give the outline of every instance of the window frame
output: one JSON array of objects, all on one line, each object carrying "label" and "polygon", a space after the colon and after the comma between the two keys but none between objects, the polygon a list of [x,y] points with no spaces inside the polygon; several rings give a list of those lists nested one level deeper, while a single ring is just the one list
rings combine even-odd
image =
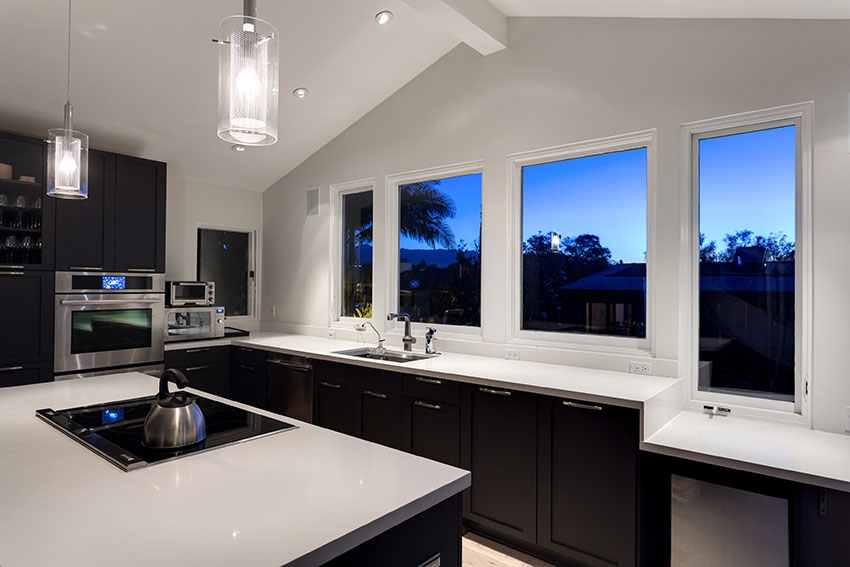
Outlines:
[{"label": "window frame", "polygon": [[[375,261],[376,251],[374,237],[377,229],[375,177],[361,179],[330,185],[329,209],[330,213],[330,283],[329,321],[331,327],[350,329],[356,325],[374,320],[376,302],[375,301]],[[373,213],[373,224],[372,301],[373,317],[369,318],[350,317],[341,315],[342,303],[342,295],[341,291],[343,274],[342,265],[343,260],[342,241],[343,204],[343,196],[366,191],[372,191]]]},{"label": "window frame", "polygon": [[[654,357],[656,350],[656,302],[655,298],[656,256],[656,177],[657,129],[650,129],[641,131],[510,154],[507,161],[509,228],[507,235],[508,264],[510,277],[507,302],[509,306],[506,334],[509,343],[521,346],[532,346],[562,348],[610,354]],[[647,271],[646,282],[646,336],[642,338],[576,333],[561,333],[522,329],[522,308],[523,302],[522,279],[522,214],[523,202],[522,171],[523,167],[642,148],[646,148],[647,161],[646,232]]]},{"label": "window frame", "polygon": [[[385,222],[386,248],[385,265],[386,313],[399,311],[400,266],[399,251],[400,242],[399,229],[399,187],[406,184],[472,174],[482,174],[481,191],[482,206],[481,215],[482,232],[485,218],[484,201],[484,159],[450,165],[428,168],[389,175],[385,177],[386,197],[386,211]],[[434,327],[442,338],[482,341],[482,326],[470,326],[411,322],[411,332],[424,333],[428,327]],[[396,320],[386,322],[386,329],[390,336],[402,336],[404,324]],[[480,262],[482,266],[481,289],[481,308],[483,312],[486,285],[483,268],[486,255],[485,248],[482,242]]]},{"label": "window frame", "polygon": [[[682,124],[680,128],[682,206],[680,308],[680,328],[681,376],[685,381],[685,408],[700,411],[704,405],[719,405],[732,409],[739,415],[810,425],[812,318],[812,102],[801,103]],[[794,402],[776,400],[739,394],[700,391],[698,374],[699,346],[699,141],[703,139],[770,129],[795,124],[797,148],[797,183],[795,201],[795,387]]]},{"label": "window frame", "polygon": [[260,288],[261,232],[261,228],[250,228],[227,226],[204,223],[197,223],[195,233],[196,278],[200,278],[199,247],[199,242],[198,238],[200,230],[213,230],[248,234],[249,240],[249,255],[248,270],[254,272],[254,276],[248,287],[248,296],[247,300],[248,314],[244,315],[232,316],[225,314],[225,320],[232,322],[259,322],[258,312],[260,303]]}]

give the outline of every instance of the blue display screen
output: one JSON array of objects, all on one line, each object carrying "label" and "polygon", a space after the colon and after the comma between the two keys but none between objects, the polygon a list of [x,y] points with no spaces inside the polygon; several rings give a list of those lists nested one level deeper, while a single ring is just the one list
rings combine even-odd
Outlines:
[{"label": "blue display screen", "polygon": [[224,313],[224,308],[218,308],[217,307],[216,312],[220,314]]},{"label": "blue display screen", "polygon": [[102,289],[107,290],[125,290],[125,276],[102,276]]},{"label": "blue display screen", "polygon": [[111,424],[117,422],[123,421],[124,417],[124,408],[118,408],[116,409],[112,409],[102,410],[102,424],[104,425]]}]

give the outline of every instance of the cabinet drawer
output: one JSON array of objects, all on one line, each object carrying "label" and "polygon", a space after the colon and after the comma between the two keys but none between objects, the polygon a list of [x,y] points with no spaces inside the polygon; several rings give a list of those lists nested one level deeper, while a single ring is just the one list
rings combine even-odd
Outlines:
[{"label": "cabinet drawer", "polygon": [[406,396],[441,402],[456,405],[460,403],[460,385],[459,383],[437,378],[413,375],[404,375],[403,391]]},{"label": "cabinet drawer", "polygon": [[53,362],[47,362],[13,365],[0,365],[0,387],[8,387],[39,383],[42,382],[48,382],[53,380]]},{"label": "cabinet drawer", "polygon": [[235,345],[231,347],[231,359],[234,364],[243,364],[249,366],[266,368],[267,351],[254,348]]},{"label": "cabinet drawer", "polygon": [[166,367],[190,367],[220,362],[229,362],[230,352],[230,346],[220,346],[218,347],[188,347],[184,349],[174,350],[169,350],[165,352],[165,363]]},{"label": "cabinet drawer", "polygon": [[206,392],[228,398],[231,396],[231,371],[229,362],[212,362],[195,365],[187,365],[180,368],[184,373],[189,382],[189,387]]}]

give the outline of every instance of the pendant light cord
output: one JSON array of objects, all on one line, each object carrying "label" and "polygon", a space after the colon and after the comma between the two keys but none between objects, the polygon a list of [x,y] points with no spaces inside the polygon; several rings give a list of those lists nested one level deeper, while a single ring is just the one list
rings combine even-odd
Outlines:
[{"label": "pendant light cord", "polygon": [[68,0],[68,30],[67,69],[67,102],[70,103],[71,76],[71,4],[71,0]]}]

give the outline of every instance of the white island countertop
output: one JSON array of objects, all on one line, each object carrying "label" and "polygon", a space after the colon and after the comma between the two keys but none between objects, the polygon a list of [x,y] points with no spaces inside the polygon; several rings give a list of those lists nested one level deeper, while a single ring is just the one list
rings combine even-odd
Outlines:
[{"label": "white island countertop", "polygon": [[70,567],[112,564],[130,566],[235,567],[318,566],[469,487],[468,472],[284,417],[299,428],[125,473],[35,416],[36,408],[60,409],[156,394],[157,380],[138,373],[123,374],[2,389],[0,399],[0,566],[11,567],[58,565]]}]

